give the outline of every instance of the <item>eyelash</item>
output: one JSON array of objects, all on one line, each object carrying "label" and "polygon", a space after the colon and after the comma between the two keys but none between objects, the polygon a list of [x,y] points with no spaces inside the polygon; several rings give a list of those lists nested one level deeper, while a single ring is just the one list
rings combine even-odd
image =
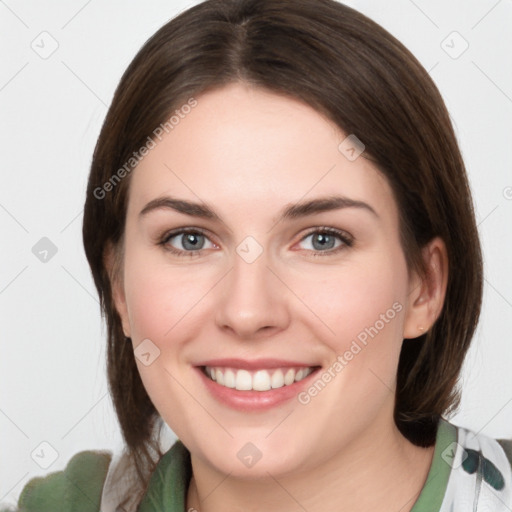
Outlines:
[{"label": "eyelash", "polygon": [[[300,243],[311,235],[320,233],[336,237],[344,243],[337,248],[324,251],[310,251],[312,257],[327,256],[331,256],[337,254],[344,249],[352,247],[354,243],[354,239],[343,231],[329,227],[318,227],[313,229],[301,238]],[[186,228],[164,233],[158,244],[168,251],[179,256],[184,256],[193,257],[200,256],[206,249],[201,249],[197,251],[185,251],[177,249],[171,246],[167,246],[169,240],[179,235],[186,234],[199,234],[207,236],[206,231],[200,228]]]}]

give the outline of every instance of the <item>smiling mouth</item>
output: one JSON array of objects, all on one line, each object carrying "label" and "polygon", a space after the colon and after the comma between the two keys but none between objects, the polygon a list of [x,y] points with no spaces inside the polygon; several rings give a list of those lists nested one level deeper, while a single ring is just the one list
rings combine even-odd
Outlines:
[{"label": "smiling mouth", "polygon": [[219,367],[202,366],[201,370],[209,379],[214,381],[218,384],[225,387],[242,391],[268,391],[272,389],[277,389],[291,385],[304,379],[320,367],[316,366],[309,367],[262,369],[255,371],[250,371],[243,369]]}]

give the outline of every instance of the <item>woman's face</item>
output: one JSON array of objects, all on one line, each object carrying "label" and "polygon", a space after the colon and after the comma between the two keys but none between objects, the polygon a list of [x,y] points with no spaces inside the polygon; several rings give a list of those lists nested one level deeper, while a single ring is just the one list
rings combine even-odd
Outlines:
[{"label": "woman's face", "polygon": [[[409,281],[404,256],[400,246],[398,209],[387,181],[349,139],[315,110],[293,99],[234,84],[197,97],[197,105],[153,147],[132,173],[126,223],[123,280],[115,295],[126,335],[132,339],[137,365],[146,390],[161,416],[197,459],[216,470],[242,476],[279,475],[320,465],[340,450],[381,439],[394,428],[393,417],[395,379],[402,338],[420,336],[415,301],[419,293],[418,281]],[[328,209],[317,208],[323,198],[346,198]],[[212,368],[219,384],[205,374],[205,365]],[[311,208],[296,207],[311,202]]]}]

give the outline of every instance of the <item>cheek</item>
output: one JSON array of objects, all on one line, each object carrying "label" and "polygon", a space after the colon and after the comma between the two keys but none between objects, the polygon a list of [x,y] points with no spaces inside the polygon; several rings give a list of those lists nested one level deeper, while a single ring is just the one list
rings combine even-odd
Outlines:
[{"label": "cheek", "polygon": [[172,327],[172,318],[168,315],[172,308],[173,302],[172,297],[164,283],[161,275],[159,279],[146,270],[134,275],[128,275],[125,283],[126,297],[132,335],[132,339],[138,343],[141,339],[148,338],[158,344],[158,340]]},{"label": "cheek", "polygon": [[[397,368],[402,341],[406,271],[399,256],[395,254],[395,258],[378,256],[361,264],[331,269],[318,280],[307,283],[303,281],[302,297],[313,312],[310,329],[317,333],[322,344],[331,348],[326,370],[329,375],[325,393],[309,388],[306,392],[310,396],[302,396],[305,402],[310,399],[315,401],[318,414],[324,414],[325,423],[333,423],[346,416],[347,411],[354,411],[352,433],[371,422],[384,403],[388,403],[393,399]],[[314,430],[314,423],[313,419],[310,428]]]},{"label": "cheek", "polygon": [[[308,305],[315,314],[317,325],[324,325],[316,328],[326,333],[321,339],[334,351],[333,358],[352,350],[353,360],[358,359],[360,364],[365,364],[371,359],[383,364],[389,363],[392,355],[398,357],[402,339],[403,317],[407,277],[405,264],[399,253],[384,258],[383,254],[393,254],[392,251],[380,252],[359,263],[324,270],[323,275],[302,282],[304,303]],[[385,355],[385,362],[381,359]]]},{"label": "cheek", "polygon": [[209,280],[192,269],[183,270],[177,266],[167,265],[161,255],[156,255],[134,248],[125,262],[125,290],[129,317],[134,341],[148,338],[158,345],[163,345],[164,340],[169,338],[181,325],[181,320],[186,317],[205,294],[208,288]]},{"label": "cheek", "polygon": [[[186,433],[187,426],[193,421],[192,413],[199,414],[191,405],[189,395],[182,390],[191,386],[187,384],[189,377],[186,372],[187,368],[183,363],[182,349],[190,339],[196,336],[197,322],[194,323],[193,307],[205,293],[202,287],[204,282],[192,271],[185,272],[162,262],[162,258],[134,247],[130,251],[126,250],[125,269],[125,290],[134,350],[147,338],[160,350],[158,356],[147,366],[136,358],[136,362],[144,387],[156,408],[166,423],[179,435]],[[150,348],[152,358],[156,352]]]}]

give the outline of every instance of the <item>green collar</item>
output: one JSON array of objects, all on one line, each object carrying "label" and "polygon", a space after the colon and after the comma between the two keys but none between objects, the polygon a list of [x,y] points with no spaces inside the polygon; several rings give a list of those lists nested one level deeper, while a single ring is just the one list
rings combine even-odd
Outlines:
[{"label": "green collar", "polygon": [[443,459],[443,452],[447,449],[450,444],[457,441],[457,428],[452,424],[441,418],[438,425],[435,448],[432,463],[427,478],[427,480],[420,494],[411,511],[412,512],[437,512],[440,510],[445,494],[451,470],[451,466]]},{"label": "green collar", "polygon": [[[164,454],[158,463],[149,483],[148,489],[139,507],[137,512],[185,512],[188,488],[192,474],[192,470],[189,451],[179,439],[172,446],[169,451]],[[439,422],[433,459],[425,484],[411,512],[439,512],[445,493],[451,468],[442,458],[442,454],[451,443],[457,441],[457,434],[456,427],[445,420],[441,418]]]},{"label": "green collar", "polygon": [[186,509],[186,499],[189,485],[192,474],[192,470],[190,458],[190,453],[179,439],[172,446],[161,458],[150,480],[147,491],[137,511],[140,512],[184,512]]}]

